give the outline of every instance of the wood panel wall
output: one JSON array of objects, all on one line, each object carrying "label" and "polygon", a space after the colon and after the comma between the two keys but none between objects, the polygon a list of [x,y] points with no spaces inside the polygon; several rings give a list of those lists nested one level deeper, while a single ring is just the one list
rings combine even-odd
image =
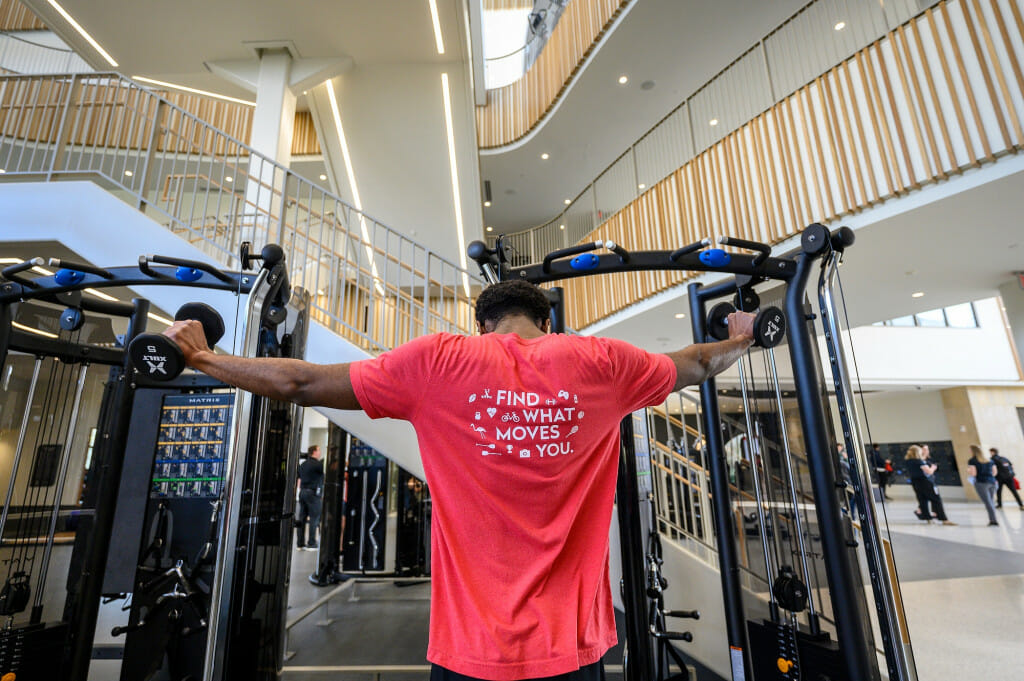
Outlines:
[{"label": "wood panel wall", "polygon": [[7,31],[47,30],[47,26],[29,9],[17,0],[0,0],[0,30]]},{"label": "wood panel wall", "polygon": [[[142,150],[148,148],[150,124],[147,120],[155,114],[156,101],[145,90],[126,87],[121,81],[102,79],[80,80],[72,109],[77,121],[71,142],[84,146]],[[70,81],[28,77],[9,80],[0,85],[0,134],[36,142],[52,142],[56,140],[59,114],[64,110],[70,90]],[[249,142],[253,115],[252,107],[187,93],[164,91],[156,93],[172,104],[195,116],[213,128],[245,144]],[[209,133],[203,135],[204,125],[190,125],[196,133],[187,140],[173,135],[162,136],[158,142],[160,151],[175,149],[244,156],[248,152],[237,144],[228,150],[224,139]],[[310,112],[296,112],[292,148],[292,155],[315,155],[321,152]],[[174,125],[175,121],[163,121],[167,125]]]},{"label": "wood panel wall", "polygon": [[492,148],[509,144],[523,137],[547,115],[579,70],[582,63],[615,19],[632,0],[580,0],[568,5],[535,63],[521,79],[505,87],[487,91],[488,105],[476,109],[478,142],[479,148]]},{"label": "wood panel wall", "polygon": [[[581,241],[612,240],[632,250],[671,249],[705,238],[731,235],[777,245],[813,222],[829,222],[1021,150],[1024,140],[1021,121],[1024,117],[1024,20],[1017,0],[947,0],[865,48],[738,129],[659,182]],[[580,329],[696,275],[673,272],[644,272],[565,280],[568,324]]]}]

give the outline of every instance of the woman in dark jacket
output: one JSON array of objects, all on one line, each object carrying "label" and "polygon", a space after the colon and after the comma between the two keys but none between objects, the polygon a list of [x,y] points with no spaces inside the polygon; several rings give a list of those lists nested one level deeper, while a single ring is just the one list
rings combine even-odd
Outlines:
[{"label": "woman in dark jacket", "polygon": [[945,514],[942,501],[935,488],[934,477],[937,466],[924,458],[921,446],[911,444],[905,457],[910,476],[910,480],[920,505],[920,518],[930,523],[933,517],[929,505],[934,509],[935,517],[945,525],[957,525],[949,520]]}]

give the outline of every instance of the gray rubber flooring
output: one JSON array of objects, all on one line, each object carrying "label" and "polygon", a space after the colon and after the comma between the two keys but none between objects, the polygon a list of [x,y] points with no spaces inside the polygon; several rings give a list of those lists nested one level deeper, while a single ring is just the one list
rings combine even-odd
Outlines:
[{"label": "gray rubber flooring", "polygon": [[[345,583],[325,608],[321,607],[290,629],[288,650],[295,654],[285,662],[284,679],[288,681],[424,681],[430,678],[426,658],[430,588],[429,583],[397,583],[385,578],[372,582],[356,580]],[[336,587],[317,588],[306,579],[316,563],[316,553],[297,551],[293,558],[289,621],[296,619],[312,604]],[[609,681],[621,679],[621,644],[605,656]],[[351,667],[368,667],[373,669],[356,671]],[[620,621],[619,639],[623,638]]]}]

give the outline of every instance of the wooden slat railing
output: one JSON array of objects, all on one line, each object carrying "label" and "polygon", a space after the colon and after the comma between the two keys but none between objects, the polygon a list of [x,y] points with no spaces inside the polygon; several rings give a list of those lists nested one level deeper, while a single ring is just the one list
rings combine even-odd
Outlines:
[{"label": "wooden slat railing", "polygon": [[[148,129],[123,126],[127,111],[153,103],[138,90],[104,78],[89,82],[83,78],[83,100],[90,103],[91,113],[86,124],[76,131],[75,142],[84,145],[105,145],[113,148],[146,150],[150,134]],[[24,101],[33,100],[37,103],[33,109],[16,117],[4,116],[5,134],[42,143],[54,142],[68,83],[59,81],[24,80],[8,82],[0,92],[0,115],[6,110],[19,109]],[[248,106],[175,91],[155,91],[157,95],[235,139],[249,141],[254,110]],[[315,155],[321,153],[312,117],[309,112],[295,112],[292,155]],[[207,153],[224,153],[224,138],[210,135],[206,140],[202,150]],[[240,148],[239,152],[245,155],[247,150]]]},{"label": "wooden slat railing", "polygon": [[47,26],[29,9],[17,0],[0,0],[0,31],[15,31],[46,30]]},{"label": "wooden slat railing", "polygon": [[493,148],[509,144],[523,137],[545,117],[579,71],[581,65],[616,18],[632,0],[581,0],[568,5],[535,63],[521,79],[507,86],[488,91],[488,105],[476,109],[478,142],[479,148]]},{"label": "wooden slat railing", "polygon": [[[657,183],[580,241],[612,240],[634,250],[674,248],[710,236],[730,235],[776,244],[792,236],[811,221],[829,222],[1021,150],[1024,140],[1021,121],[1024,116],[1024,22],[1021,8],[1015,0],[947,0],[864,48],[730,134]],[[569,324],[581,329],[647,297],[681,283],[687,277],[677,272],[644,272],[565,281]]]}]

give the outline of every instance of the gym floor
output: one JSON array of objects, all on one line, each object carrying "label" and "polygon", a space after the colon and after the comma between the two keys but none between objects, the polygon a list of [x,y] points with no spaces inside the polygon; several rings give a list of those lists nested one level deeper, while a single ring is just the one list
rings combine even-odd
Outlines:
[{"label": "gym floor", "polygon": [[[929,525],[914,518],[910,489],[892,489],[896,499],[885,505],[920,681],[935,681],[951,677],[992,681],[1017,681],[1024,666],[1024,646],[1019,645],[1024,627],[1024,513],[1011,502],[998,510],[1000,527],[987,527],[987,515],[979,502],[947,501],[947,514],[958,526]],[[429,583],[399,586],[389,582],[348,584],[322,608],[291,629],[289,649],[296,653],[285,665],[285,681],[423,681],[429,677],[424,667],[429,613]],[[331,590],[313,587],[306,579],[316,564],[316,552],[294,552],[289,621]],[[621,678],[614,672],[622,654],[615,651],[606,657],[611,679]],[[339,667],[364,666],[391,671],[340,671]],[[699,622],[689,627],[699,636]],[[325,614],[333,621],[324,626]]]}]

